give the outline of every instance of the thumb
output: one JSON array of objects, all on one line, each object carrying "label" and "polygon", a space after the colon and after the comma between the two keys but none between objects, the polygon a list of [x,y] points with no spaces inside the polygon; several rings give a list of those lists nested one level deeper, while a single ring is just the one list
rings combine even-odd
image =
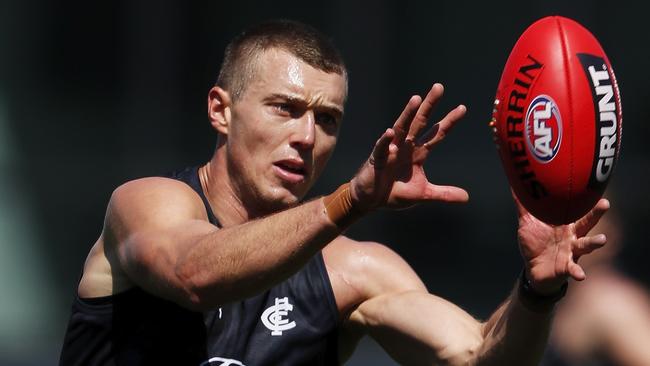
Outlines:
[{"label": "thumb", "polygon": [[436,185],[429,183],[427,189],[424,196],[424,200],[429,201],[437,201],[457,203],[464,203],[469,200],[469,196],[468,192],[463,189],[459,187],[453,186],[448,186]]},{"label": "thumb", "polygon": [[587,278],[583,268],[578,264],[573,261],[571,261],[568,266],[568,270],[569,274],[574,280],[581,281]]}]

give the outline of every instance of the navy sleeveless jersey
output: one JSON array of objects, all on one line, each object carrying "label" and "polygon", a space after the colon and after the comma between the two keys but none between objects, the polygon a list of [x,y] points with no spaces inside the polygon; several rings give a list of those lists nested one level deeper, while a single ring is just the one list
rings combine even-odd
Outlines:
[{"label": "navy sleeveless jersey", "polygon": [[169,301],[150,295],[137,286],[124,292],[100,298],[82,299],[76,296],[72,306],[72,311],[65,337],[59,365],[90,366],[149,365],[197,365],[206,357],[205,330],[202,314],[187,310]]},{"label": "navy sleeveless jersey", "polygon": [[[116,295],[91,299],[75,298],[60,360],[60,365],[198,365],[202,366],[325,365],[338,365],[337,335],[338,315],[333,293],[320,251],[301,270],[285,281],[258,295],[241,301],[227,304],[203,314],[187,310],[173,303],[153,296],[136,287]],[[200,186],[197,168],[189,168],[169,176],[190,185],[201,197],[211,223],[220,226]]]},{"label": "navy sleeveless jersey", "polygon": [[[224,305],[205,314],[205,322],[207,333],[207,348],[208,356],[201,366],[244,365],[248,366],[281,365],[338,365],[337,339],[338,312],[328,275],[320,251],[298,272],[285,281],[258,295],[244,300]],[[210,222],[219,227],[218,221],[213,213],[200,185],[197,168],[189,168],[177,174],[175,178],[185,182],[193,188],[203,200]]]}]

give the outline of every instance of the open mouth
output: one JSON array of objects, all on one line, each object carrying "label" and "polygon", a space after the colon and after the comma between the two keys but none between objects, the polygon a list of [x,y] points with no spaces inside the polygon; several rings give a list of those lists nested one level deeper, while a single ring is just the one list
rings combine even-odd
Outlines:
[{"label": "open mouth", "polygon": [[293,183],[297,183],[303,181],[307,175],[307,170],[303,162],[295,160],[280,160],[282,161],[275,162],[274,165],[277,169],[278,173],[283,179]]},{"label": "open mouth", "polygon": [[295,174],[306,174],[306,170],[303,167],[299,166],[292,166],[292,165],[281,162],[277,163],[276,164],[276,165],[283,169]]}]

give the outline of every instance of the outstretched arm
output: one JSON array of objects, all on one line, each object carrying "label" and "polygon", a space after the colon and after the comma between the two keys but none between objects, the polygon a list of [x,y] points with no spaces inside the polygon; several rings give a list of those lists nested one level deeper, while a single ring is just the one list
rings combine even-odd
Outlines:
[{"label": "outstretched arm", "polygon": [[[360,304],[350,317],[349,326],[371,335],[400,363],[408,365],[537,365],[546,345],[555,299],[554,294],[561,290],[568,277],[580,280],[585,279],[584,270],[576,263],[577,258],[603,245],[605,239],[602,235],[584,236],[610,206],[606,200],[601,200],[590,213],[574,224],[555,227],[544,224],[528,214],[523,207],[519,206],[520,218],[519,239],[530,287],[523,290],[519,283],[508,298],[484,324],[476,320],[459,307],[441,298],[423,291],[409,290],[401,292],[397,289],[372,297]],[[406,271],[391,271],[392,278]],[[403,282],[413,282],[412,276],[405,276]]]},{"label": "outstretched arm", "polygon": [[[310,257],[337,236],[352,220],[345,220],[379,207],[407,207],[420,202],[433,200],[459,202],[467,201],[467,193],[459,188],[432,185],[425,177],[422,166],[430,148],[443,137],[464,114],[465,110],[462,106],[453,110],[418,142],[414,140],[425,126],[432,108],[442,94],[442,86],[436,83],[423,101],[419,96],[412,97],[395,124],[380,137],[369,158],[344,191],[259,219],[241,225],[220,229],[208,224],[199,198],[181,183],[163,179],[146,180],[127,184],[115,192],[109,205],[103,236],[107,256],[114,270],[121,269],[131,281],[153,293],[193,309],[209,309],[224,303],[256,294],[285,279],[304,265]],[[342,207],[346,208],[337,214],[332,213]]]},{"label": "outstretched arm", "polygon": [[524,278],[519,281],[526,280],[529,284],[518,283],[515,290],[508,299],[483,326],[484,341],[479,350],[476,360],[480,365],[506,364],[537,365],[545,348],[555,303],[566,290],[566,283],[569,277],[582,282],[586,277],[585,272],[577,262],[582,255],[586,255],[605,244],[606,239],[604,235],[586,235],[596,224],[609,207],[609,202],[602,198],[590,212],[576,222],[567,225],[555,226],[548,225],[533,217],[520,203],[515,197],[519,218],[518,236],[520,249],[524,262]]}]

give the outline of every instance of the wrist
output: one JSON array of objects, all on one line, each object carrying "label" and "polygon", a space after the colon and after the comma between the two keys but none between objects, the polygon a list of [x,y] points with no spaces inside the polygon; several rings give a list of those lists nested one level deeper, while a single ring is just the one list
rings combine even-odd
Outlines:
[{"label": "wrist", "polygon": [[534,312],[541,313],[551,312],[557,302],[565,296],[568,286],[568,282],[564,282],[559,289],[549,293],[544,293],[540,292],[533,287],[532,283],[526,274],[525,269],[521,272],[517,289],[517,296],[520,302],[528,309]]},{"label": "wrist", "polygon": [[323,198],[326,213],[329,219],[338,227],[342,230],[348,227],[363,215],[363,210],[359,209],[354,202],[351,191],[352,189],[349,183],[345,183],[339,187],[336,191],[328,195]]}]

